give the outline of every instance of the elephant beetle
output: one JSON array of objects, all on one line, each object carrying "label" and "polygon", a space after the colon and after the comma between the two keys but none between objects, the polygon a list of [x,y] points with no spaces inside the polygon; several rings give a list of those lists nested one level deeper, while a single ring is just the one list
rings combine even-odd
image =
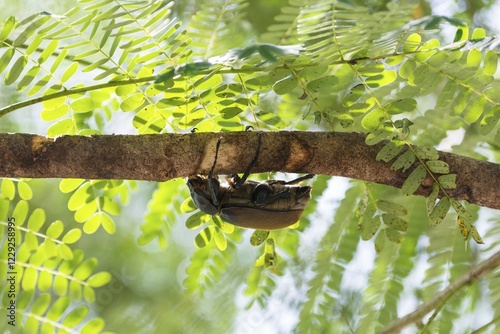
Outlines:
[{"label": "elephant beetle", "polygon": [[217,142],[214,162],[208,176],[198,175],[189,177],[187,182],[193,202],[202,211],[208,214],[220,216],[224,221],[240,227],[262,230],[273,230],[287,227],[297,222],[302,214],[310,199],[311,186],[295,185],[305,180],[311,178],[315,175],[308,174],[291,181],[275,180],[268,180],[260,182],[246,180],[257,162],[260,151],[262,134],[259,132],[258,146],[255,156],[241,178],[236,174],[229,177],[227,186],[221,185],[217,177],[212,176],[216,164],[222,137]]}]

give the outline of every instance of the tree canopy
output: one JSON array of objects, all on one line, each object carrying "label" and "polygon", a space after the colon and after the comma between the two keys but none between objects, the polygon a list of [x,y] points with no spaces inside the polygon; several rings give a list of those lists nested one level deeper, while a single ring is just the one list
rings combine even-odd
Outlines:
[{"label": "tree canopy", "polygon": [[[30,332],[102,333],[106,331],[190,333],[252,332],[289,333],[389,333],[403,330],[429,332],[495,332],[500,324],[499,250],[500,166],[500,86],[497,77],[499,39],[479,20],[491,3],[471,6],[461,13],[438,14],[424,1],[371,1],[303,0],[277,1],[221,0],[191,1],[121,0],[80,0],[22,17],[6,16],[0,26],[0,69],[3,99],[0,108],[0,253],[0,279],[8,284],[0,290],[5,316],[0,328]],[[289,228],[272,231],[242,229],[197,209],[182,177],[209,171],[215,157],[215,143],[222,137],[216,174],[243,173],[255,153],[257,133],[264,139],[252,179],[293,179],[285,173],[314,173],[311,200],[300,220]]]}]

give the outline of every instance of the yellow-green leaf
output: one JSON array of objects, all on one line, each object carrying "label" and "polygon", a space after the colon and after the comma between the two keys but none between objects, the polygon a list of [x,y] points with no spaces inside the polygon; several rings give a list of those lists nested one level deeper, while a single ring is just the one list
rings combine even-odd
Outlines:
[{"label": "yellow-green leaf", "polygon": [[95,107],[93,99],[89,97],[84,97],[77,100],[73,101],[70,105],[73,111],[77,113],[83,113],[91,111],[93,111]]},{"label": "yellow-green leaf", "polygon": [[252,235],[250,239],[250,244],[254,246],[257,246],[261,244],[266,240],[269,235],[270,231],[256,230],[255,230]]},{"label": "yellow-green leaf", "polygon": [[419,34],[415,33],[413,33],[407,38],[403,46],[403,52],[413,52],[417,50],[420,45],[421,41],[421,37]]},{"label": "yellow-green leaf", "polygon": [[66,69],[61,78],[61,82],[63,83],[70,79],[76,72],[77,71],[79,66],[78,63],[79,62],[74,62]]},{"label": "yellow-green leaf", "polygon": [[227,247],[227,241],[225,236],[219,228],[216,228],[215,231],[215,236],[214,238],[216,245],[220,251],[224,251]]},{"label": "yellow-green leaf", "polygon": [[27,57],[23,56],[20,56],[13,65],[9,72],[7,74],[4,80],[4,84],[7,86],[13,84],[19,77],[21,73],[25,67],[27,63]]},{"label": "yellow-green leaf", "polygon": [[143,93],[136,93],[132,95],[131,95],[121,102],[120,106],[121,110],[125,112],[133,111],[140,107],[144,102],[145,98]]},{"label": "yellow-green leaf", "polygon": [[209,226],[207,227],[201,231],[199,233],[195,238],[194,243],[196,247],[201,248],[202,248],[209,244],[213,238],[215,226]]}]

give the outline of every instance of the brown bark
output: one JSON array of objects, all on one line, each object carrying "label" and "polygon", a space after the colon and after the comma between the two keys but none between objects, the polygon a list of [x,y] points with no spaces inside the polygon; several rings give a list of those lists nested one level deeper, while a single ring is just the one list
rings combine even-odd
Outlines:
[{"label": "brown bark", "polygon": [[[53,138],[30,134],[0,134],[0,177],[55,178],[124,179],[163,181],[179,177],[184,177],[198,173],[206,174],[212,166],[215,152],[215,145],[219,137],[223,138],[215,171],[218,175],[244,172],[254,155],[257,145],[257,132],[232,132],[228,133],[210,133],[143,135],[64,136]],[[364,134],[324,132],[283,132],[264,132],[262,136],[262,149],[253,172],[286,172],[319,174],[340,176],[384,184],[400,188],[413,168],[403,172],[389,170],[391,163],[376,161],[375,157],[383,145],[366,146]],[[451,165],[451,173],[457,173],[457,188],[447,192],[452,197],[482,206],[500,209],[500,165],[440,151],[440,159]],[[432,181],[429,175],[415,194],[428,195],[432,188]]]}]

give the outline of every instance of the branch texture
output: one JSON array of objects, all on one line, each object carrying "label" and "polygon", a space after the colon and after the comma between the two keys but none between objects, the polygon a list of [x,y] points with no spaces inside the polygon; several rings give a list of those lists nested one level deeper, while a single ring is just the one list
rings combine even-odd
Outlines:
[{"label": "branch texture", "polygon": [[[217,174],[242,173],[249,164],[257,146],[257,132],[230,132],[224,133],[169,134],[153,135],[121,135],[65,136],[54,138],[31,134],[0,134],[0,177],[54,178],[117,179],[127,179],[161,181],[197,174],[207,174],[213,163],[216,143],[219,137],[223,137],[215,172]],[[414,167],[404,172],[390,170],[391,162],[376,161],[375,157],[385,143],[369,147],[365,143],[365,135],[356,133],[312,132],[263,132],[262,147],[258,162],[252,172],[282,172],[307,173],[340,176],[388,185],[400,188]],[[440,159],[451,165],[451,173],[457,173],[457,188],[447,192],[451,197],[482,206],[500,209],[500,165],[440,151]],[[428,195],[432,189],[433,180],[429,175],[415,193],[421,195]]]}]

